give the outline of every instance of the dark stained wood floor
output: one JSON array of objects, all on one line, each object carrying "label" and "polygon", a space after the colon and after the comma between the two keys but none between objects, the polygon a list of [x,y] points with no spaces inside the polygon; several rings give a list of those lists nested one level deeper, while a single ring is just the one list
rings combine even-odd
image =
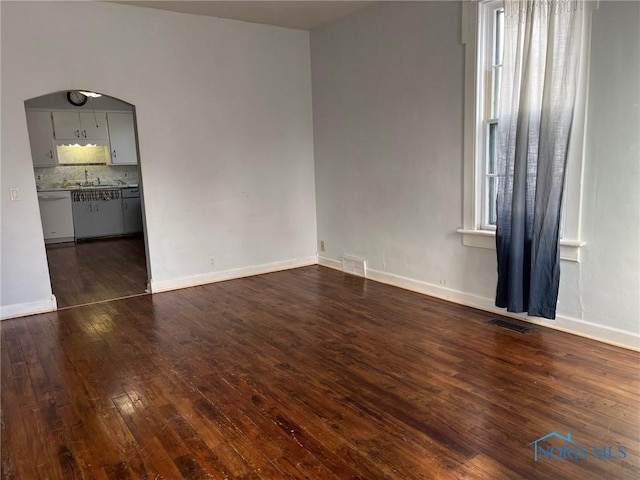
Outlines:
[{"label": "dark stained wood floor", "polygon": [[[1,322],[2,479],[124,479],[283,478],[338,479],[637,479],[640,474],[638,353],[536,326],[527,335],[487,324],[487,314],[316,266],[165,293],[130,298]],[[531,442],[550,432],[569,433],[576,446],[624,447],[626,458],[534,459]],[[541,443],[547,447],[566,445],[554,438]]]},{"label": "dark stained wood floor", "polygon": [[55,244],[47,245],[46,249],[52,287],[59,308],[69,307],[145,293],[146,289],[147,279],[144,239],[140,237],[119,237],[73,243]]}]

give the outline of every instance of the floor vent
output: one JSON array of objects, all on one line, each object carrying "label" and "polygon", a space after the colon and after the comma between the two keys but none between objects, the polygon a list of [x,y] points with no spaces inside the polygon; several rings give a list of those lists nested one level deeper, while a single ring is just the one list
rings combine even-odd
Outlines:
[{"label": "floor vent", "polygon": [[346,273],[362,277],[366,277],[366,261],[360,258],[348,255],[342,255],[342,263],[343,271]]},{"label": "floor vent", "polygon": [[522,325],[511,321],[500,319],[491,319],[488,323],[504,328],[510,329],[519,333],[528,333],[532,329]]}]

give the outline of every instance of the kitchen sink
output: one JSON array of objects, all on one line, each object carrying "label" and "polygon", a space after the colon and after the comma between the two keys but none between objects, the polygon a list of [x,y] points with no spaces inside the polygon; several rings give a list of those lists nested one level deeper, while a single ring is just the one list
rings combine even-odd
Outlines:
[{"label": "kitchen sink", "polygon": [[78,185],[82,188],[108,188],[115,187],[119,186],[119,185],[113,182],[101,182],[100,184],[88,183],[83,182]]}]

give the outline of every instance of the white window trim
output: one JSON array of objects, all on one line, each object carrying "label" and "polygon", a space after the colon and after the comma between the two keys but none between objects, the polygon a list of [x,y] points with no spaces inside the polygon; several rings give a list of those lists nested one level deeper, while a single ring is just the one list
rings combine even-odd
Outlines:
[{"label": "white window trim", "polygon": [[[462,43],[465,47],[465,93],[463,167],[463,227],[456,231],[462,235],[463,245],[495,250],[495,230],[482,229],[482,163],[476,161],[478,153],[477,143],[478,127],[477,120],[479,112],[478,97],[476,89],[479,68],[478,59],[478,22],[482,0],[465,0],[462,7]],[[581,77],[576,98],[583,99],[576,104],[574,123],[575,133],[572,137],[566,178],[563,235],[560,241],[560,259],[579,262],[581,249],[587,244],[580,238],[583,176],[585,135],[587,118],[586,106],[588,95],[589,51],[590,42],[586,41],[585,60],[582,64]],[[590,9],[586,16],[587,20],[583,35],[590,35],[591,25],[591,12],[598,7],[597,1],[585,2],[585,7]]]}]

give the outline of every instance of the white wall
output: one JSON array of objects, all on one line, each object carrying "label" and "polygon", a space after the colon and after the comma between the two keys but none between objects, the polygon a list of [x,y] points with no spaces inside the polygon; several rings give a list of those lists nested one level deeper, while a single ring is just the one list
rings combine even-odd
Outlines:
[{"label": "white wall", "polygon": [[[495,251],[463,246],[456,229],[462,227],[463,109],[464,52],[461,42],[461,5],[456,2],[395,2],[375,6],[312,32],[311,38],[318,237],[326,243],[321,262],[333,266],[344,252],[366,258],[373,278],[491,310],[497,281]],[[587,243],[580,263],[562,261],[562,282],[557,321],[534,321],[620,344],[638,346],[639,317],[639,222],[638,169],[640,153],[638,142],[639,2],[600,2],[600,10],[595,12],[588,127],[583,210],[583,237]]]},{"label": "white wall", "polygon": [[[3,317],[51,308],[50,287],[26,126],[24,100],[45,94],[68,89],[91,89],[136,105],[151,273],[156,291],[240,274],[313,261],[316,240],[310,68],[308,32],[99,2],[1,2],[2,37],[1,254],[1,301]],[[21,201],[8,202],[10,186],[20,188]],[[215,256],[215,268],[209,267],[209,255]]]},{"label": "white wall", "polygon": [[593,15],[591,68],[586,159],[584,178],[583,234],[588,246],[584,251],[584,261],[581,266],[579,281],[584,319],[596,323],[602,323],[638,333],[640,329],[640,1],[603,2]]}]

